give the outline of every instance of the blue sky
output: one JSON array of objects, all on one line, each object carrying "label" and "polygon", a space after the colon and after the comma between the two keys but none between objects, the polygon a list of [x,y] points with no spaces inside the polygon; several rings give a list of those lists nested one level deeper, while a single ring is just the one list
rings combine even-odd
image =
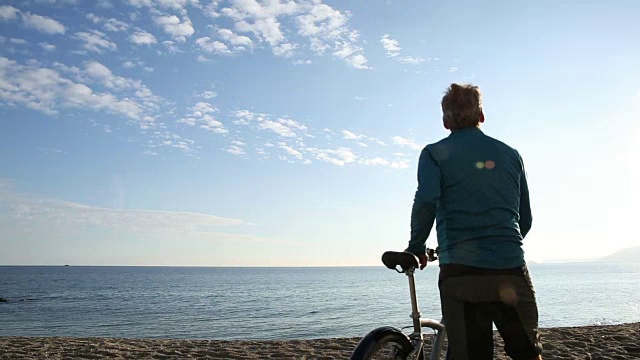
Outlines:
[{"label": "blue sky", "polygon": [[555,2],[397,1],[111,0],[3,1],[0,7],[0,230],[0,264],[63,264],[269,266],[378,265],[382,251],[404,248],[408,239],[410,210],[416,183],[417,158],[422,147],[447,135],[441,124],[440,99],[450,82],[473,82],[483,89],[486,120],[483,131],[516,147],[524,157],[531,188],[534,225],[525,242],[526,258],[538,261],[590,258],[640,244],[633,234],[639,213],[640,97],[638,2],[632,1],[577,1]]}]

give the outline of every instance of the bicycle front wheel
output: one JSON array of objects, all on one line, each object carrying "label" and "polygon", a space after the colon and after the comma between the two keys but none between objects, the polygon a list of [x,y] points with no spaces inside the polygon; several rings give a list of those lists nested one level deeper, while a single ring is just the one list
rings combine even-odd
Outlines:
[{"label": "bicycle front wheel", "polygon": [[397,330],[388,328],[389,329],[377,329],[364,338],[363,338],[354,351],[351,357],[352,360],[405,360],[413,349],[413,347],[407,336]]}]

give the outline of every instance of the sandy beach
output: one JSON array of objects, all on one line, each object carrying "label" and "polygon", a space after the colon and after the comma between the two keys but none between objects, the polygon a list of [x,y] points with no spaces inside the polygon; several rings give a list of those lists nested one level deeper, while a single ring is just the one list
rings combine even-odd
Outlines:
[{"label": "sandy beach", "polygon": [[[205,340],[137,339],[103,338],[33,337],[0,337],[0,359],[163,359],[167,358],[188,359],[346,359],[358,342],[359,338],[338,338],[303,340],[239,341]],[[541,329],[545,348],[544,359],[640,359],[640,323],[616,325]],[[496,335],[496,359],[508,359],[502,349],[502,341]]]}]

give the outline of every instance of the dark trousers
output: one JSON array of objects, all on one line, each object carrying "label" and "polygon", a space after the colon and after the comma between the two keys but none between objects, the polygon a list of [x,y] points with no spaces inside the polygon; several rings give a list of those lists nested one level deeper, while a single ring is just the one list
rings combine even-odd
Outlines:
[{"label": "dark trousers", "polygon": [[505,343],[505,352],[513,359],[531,360],[542,353],[542,347],[538,331],[538,313],[534,290],[526,266],[513,269],[484,269],[459,265],[443,264],[441,268],[439,284],[444,323],[449,341],[448,358],[456,360],[476,360],[493,359],[493,325],[494,323]]}]

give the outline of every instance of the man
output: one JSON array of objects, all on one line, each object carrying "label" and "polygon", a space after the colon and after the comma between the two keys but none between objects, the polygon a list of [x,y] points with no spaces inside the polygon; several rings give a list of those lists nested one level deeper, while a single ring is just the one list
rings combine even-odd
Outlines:
[{"label": "man", "polygon": [[538,312],[533,288],[524,259],[522,241],[530,229],[532,221],[527,182],[522,158],[516,150],[503,143],[484,134],[479,127],[484,121],[481,92],[477,86],[452,84],[442,99],[443,124],[452,133],[439,142],[426,146],[420,156],[418,168],[418,185],[411,216],[411,237],[407,251],[418,256],[422,270],[426,265],[425,243],[436,220],[440,268],[439,284],[443,317],[449,340],[449,354],[454,360],[493,359],[492,322],[496,326],[505,343],[505,351],[513,359],[541,359],[542,347],[538,333]]}]

